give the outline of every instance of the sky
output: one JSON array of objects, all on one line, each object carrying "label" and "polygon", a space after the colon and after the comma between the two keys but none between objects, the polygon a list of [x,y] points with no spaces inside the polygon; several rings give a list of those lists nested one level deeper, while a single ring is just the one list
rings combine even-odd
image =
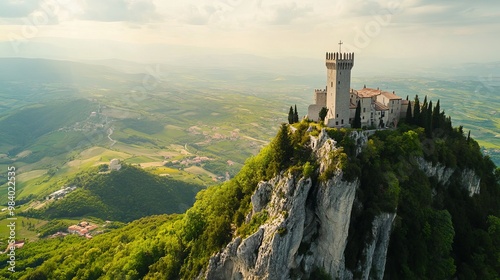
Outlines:
[{"label": "sky", "polygon": [[471,0],[375,0],[371,1],[345,0],[290,1],[286,0],[197,0],[168,1],[164,0],[1,0],[0,5],[0,57],[38,57],[83,60],[88,59],[121,59],[141,62],[166,61],[189,57],[202,61],[204,57],[224,55],[247,55],[268,58],[292,58],[323,59],[325,52],[339,51],[339,40],[343,42],[342,51],[354,52],[358,61],[371,61],[366,67],[374,67],[378,65],[397,64],[409,68],[417,64],[431,67],[436,65],[469,62],[500,62],[500,0]]}]

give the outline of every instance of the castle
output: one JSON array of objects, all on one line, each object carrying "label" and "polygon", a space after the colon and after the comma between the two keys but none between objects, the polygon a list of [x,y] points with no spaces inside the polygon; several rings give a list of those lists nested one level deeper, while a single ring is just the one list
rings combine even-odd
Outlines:
[{"label": "castle", "polygon": [[393,92],[388,92],[383,90],[364,87],[363,89],[357,90],[350,88],[351,76],[351,70],[354,65],[354,53],[342,53],[340,49],[337,53],[326,53],[327,84],[325,89],[316,89],[314,93],[315,103],[308,107],[308,118],[315,121],[319,119],[319,114],[322,109],[327,107],[328,111],[324,121],[325,125],[332,127],[350,127],[355,115],[358,102],[360,103],[360,114],[362,127],[374,127],[379,128],[392,127],[396,127],[401,117],[405,117],[409,100],[403,100]]}]

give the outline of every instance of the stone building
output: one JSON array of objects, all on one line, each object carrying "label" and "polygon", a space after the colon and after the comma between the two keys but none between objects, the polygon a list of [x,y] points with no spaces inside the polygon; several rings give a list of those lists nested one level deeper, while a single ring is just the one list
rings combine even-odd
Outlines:
[{"label": "stone building", "polygon": [[351,70],[354,64],[354,53],[326,53],[327,84],[325,89],[315,89],[314,96],[315,103],[308,107],[308,118],[314,121],[319,121],[319,113],[323,107],[328,109],[327,115],[323,121],[328,127],[350,127],[355,115],[356,108],[359,100],[361,108],[361,120],[362,126],[380,128],[397,126],[400,118],[405,116],[408,102],[395,94],[395,91],[391,92],[365,87],[359,90],[355,90],[350,87],[351,75]]},{"label": "stone building", "polygon": [[121,169],[121,167],[122,167],[119,159],[112,159],[110,162],[109,166],[109,170],[112,171],[117,171]]}]

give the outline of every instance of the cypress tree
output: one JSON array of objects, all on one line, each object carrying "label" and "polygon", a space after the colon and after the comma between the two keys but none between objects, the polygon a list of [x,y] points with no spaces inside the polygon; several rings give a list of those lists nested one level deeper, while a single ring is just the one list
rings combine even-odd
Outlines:
[{"label": "cypress tree", "polygon": [[425,128],[426,127],[427,119],[427,111],[428,107],[427,100],[427,96],[425,96],[424,101],[420,109],[420,114],[419,121],[418,125],[421,127]]},{"label": "cypress tree", "polygon": [[426,125],[426,129],[432,130],[432,120],[433,106],[432,101],[430,101],[427,110],[427,115],[426,119],[427,121]]},{"label": "cypress tree", "polygon": [[439,98],[436,105],[433,109],[432,116],[432,126],[433,130],[439,128],[441,128],[442,124],[442,123],[440,115],[440,102]]},{"label": "cypress tree", "polygon": [[328,112],[328,109],[325,107],[324,107],[320,110],[319,115],[319,119],[320,121],[324,121],[325,118]]},{"label": "cypress tree", "polygon": [[413,119],[411,106],[411,102],[408,102],[408,105],[406,113],[406,122],[409,124],[413,124]]},{"label": "cypress tree", "polygon": [[294,123],[298,123],[299,122],[299,118],[296,105],[295,103],[295,109],[293,117],[294,116],[293,122],[294,120]]},{"label": "cypress tree", "polygon": [[288,126],[283,123],[275,138],[271,144],[272,150],[272,159],[269,166],[267,175],[272,176],[276,175],[281,171],[288,166],[293,155],[293,148],[292,141],[288,132]]},{"label": "cypress tree", "polygon": [[357,107],[356,106],[355,116],[352,124],[352,128],[361,128],[361,115],[360,117],[361,111],[361,107],[360,100],[358,100]]},{"label": "cypress tree", "polygon": [[418,95],[416,95],[414,104],[413,117],[413,123],[419,125],[420,121],[420,104],[419,100]]},{"label": "cypress tree", "polygon": [[426,115],[424,119],[425,123],[424,122],[424,127],[426,135],[428,138],[432,138],[432,101],[430,101],[428,106],[425,112],[425,116]]},{"label": "cypress tree", "polygon": [[288,115],[288,120],[289,124],[293,124],[294,122],[294,115],[293,108],[291,105],[290,108]]}]

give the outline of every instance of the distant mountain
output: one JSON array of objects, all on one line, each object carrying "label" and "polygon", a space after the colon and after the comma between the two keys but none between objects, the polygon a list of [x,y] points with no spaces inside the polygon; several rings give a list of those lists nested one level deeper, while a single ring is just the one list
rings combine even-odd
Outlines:
[{"label": "distant mountain", "polygon": [[110,85],[115,84],[120,81],[140,81],[143,75],[131,74],[125,74],[109,67],[98,65],[93,65],[82,63],[69,61],[32,58],[0,58],[0,71],[2,74],[0,77],[0,82],[27,81],[32,82],[55,83],[72,84],[77,86],[104,85]]}]

